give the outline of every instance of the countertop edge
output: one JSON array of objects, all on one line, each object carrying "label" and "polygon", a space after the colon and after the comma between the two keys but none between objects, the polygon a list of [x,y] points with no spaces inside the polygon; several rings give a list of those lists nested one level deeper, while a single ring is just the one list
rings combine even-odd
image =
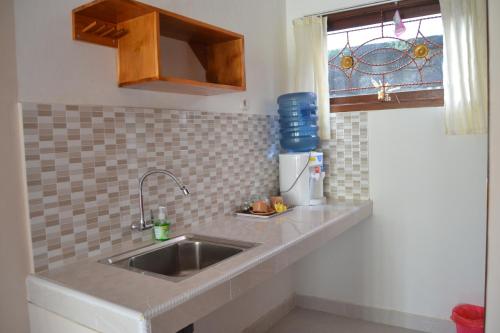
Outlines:
[{"label": "countertop edge", "polygon": [[[53,312],[69,320],[74,321],[100,332],[108,332],[109,323],[113,323],[113,332],[118,328],[121,333],[145,333],[149,332],[149,320],[141,313],[120,305],[80,292],[39,276],[29,275],[26,279],[28,302],[32,304]],[[75,314],[79,317],[75,321]],[[117,323],[120,327],[115,327]]]}]

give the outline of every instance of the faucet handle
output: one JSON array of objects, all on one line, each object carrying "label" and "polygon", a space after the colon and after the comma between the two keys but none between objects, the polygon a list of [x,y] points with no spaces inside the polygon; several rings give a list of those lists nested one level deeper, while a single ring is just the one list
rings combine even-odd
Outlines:
[{"label": "faucet handle", "polygon": [[181,188],[181,190],[184,195],[185,196],[189,196],[190,194],[190,193],[189,189],[185,186],[183,185]]}]

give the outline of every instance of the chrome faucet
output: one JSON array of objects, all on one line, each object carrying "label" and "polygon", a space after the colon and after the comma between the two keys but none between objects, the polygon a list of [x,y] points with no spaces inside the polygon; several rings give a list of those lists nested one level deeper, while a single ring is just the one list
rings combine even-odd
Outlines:
[{"label": "chrome faucet", "polygon": [[157,174],[163,174],[169,176],[176,184],[185,196],[188,196],[190,193],[186,186],[172,173],[170,171],[162,169],[153,169],[146,172],[139,180],[139,195],[140,213],[141,215],[139,224],[134,223],[130,226],[134,230],[142,231],[151,228],[153,225],[153,221],[146,222],[144,214],[143,189],[143,185],[145,181],[150,175]]}]

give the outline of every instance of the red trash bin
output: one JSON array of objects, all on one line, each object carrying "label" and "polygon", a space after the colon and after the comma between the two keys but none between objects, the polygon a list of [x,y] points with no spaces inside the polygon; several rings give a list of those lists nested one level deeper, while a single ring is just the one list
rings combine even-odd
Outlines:
[{"label": "red trash bin", "polygon": [[466,304],[460,304],[453,309],[451,319],[455,322],[457,329],[457,333],[484,333],[485,311],[484,307],[474,305]]}]

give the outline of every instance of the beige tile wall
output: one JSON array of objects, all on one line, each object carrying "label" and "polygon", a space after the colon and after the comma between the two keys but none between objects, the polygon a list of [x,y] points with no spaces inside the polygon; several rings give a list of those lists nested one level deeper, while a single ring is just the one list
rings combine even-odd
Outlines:
[{"label": "beige tile wall", "polygon": [[[226,114],[170,110],[60,105],[40,105],[23,103],[23,114],[30,214],[35,267],[37,272],[57,267],[75,259],[97,254],[103,249],[132,238],[141,238],[141,234],[131,233],[130,223],[139,219],[138,198],[138,177],[150,168],[167,168],[180,177],[193,193],[185,199],[171,181],[161,176],[152,176],[147,183],[145,194],[146,212],[165,204],[169,216],[177,228],[208,221],[218,215],[232,213],[249,194],[267,195],[276,193],[278,189],[277,155],[278,147],[278,128],[277,117],[241,114]],[[148,232],[142,237],[150,237]]]},{"label": "beige tile wall", "polygon": [[330,141],[322,141],[321,146],[325,156],[326,177],[325,180],[325,192],[326,196],[339,200],[369,200],[368,144],[368,116],[366,112],[351,112],[349,113],[338,113],[332,114],[331,121],[331,126],[332,136]]},{"label": "beige tile wall", "polygon": [[[163,204],[176,229],[209,221],[219,214],[230,214],[250,195],[267,195],[276,193],[278,189],[277,155],[279,148],[279,138],[277,117],[261,115],[233,114],[138,108],[34,104],[22,103],[29,202],[35,268],[37,272],[55,268],[76,259],[99,254],[104,249],[127,240],[151,237],[150,233],[131,233],[130,224],[139,219],[138,198],[138,177],[150,168],[165,168],[172,171],[183,180],[193,194],[186,199],[169,180],[162,176],[152,176],[146,184],[145,197],[146,214]],[[366,113],[350,113],[332,115],[332,140],[322,143],[327,173],[325,184],[326,195],[339,200],[368,198],[368,142]]]}]

